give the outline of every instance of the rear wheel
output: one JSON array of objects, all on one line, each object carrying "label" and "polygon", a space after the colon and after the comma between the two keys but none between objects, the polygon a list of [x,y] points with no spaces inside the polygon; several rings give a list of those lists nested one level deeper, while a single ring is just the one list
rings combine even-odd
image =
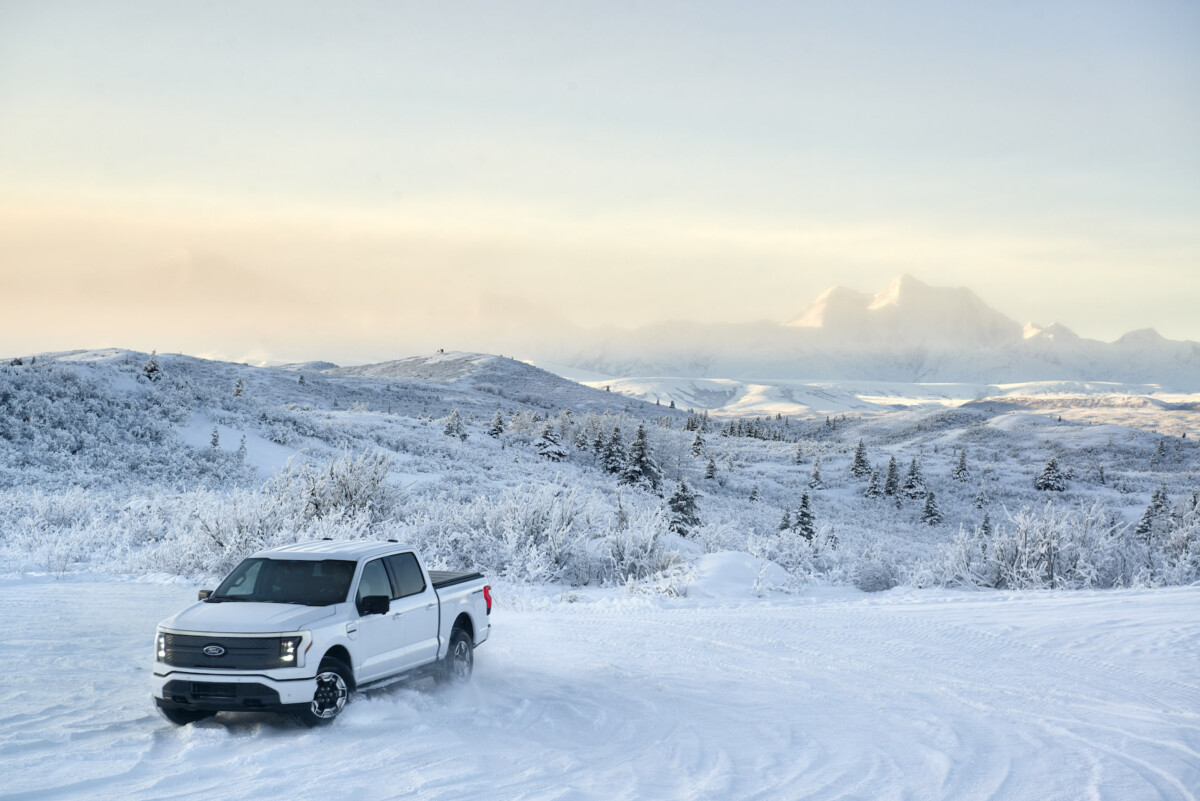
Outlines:
[{"label": "rear wheel", "polygon": [[193,710],[164,706],[161,699],[155,698],[156,706],[159,713],[163,718],[174,725],[181,726],[196,722],[214,716],[215,712],[209,711]]},{"label": "rear wheel", "polygon": [[341,713],[348,701],[352,677],[350,668],[339,660],[327,656],[321,663],[316,676],[316,684],[312,701],[302,710],[297,712],[295,716],[299,721],[309,726],[323,725],[329,723]]},{"label": "rear wheel", "polygon": [[466,681],[471,677],[473,670],[473,642],[467,631],[461,628],[456,628],[451,635],[449,649],[441,664],[441,680],[448,682],[460,683]]}]

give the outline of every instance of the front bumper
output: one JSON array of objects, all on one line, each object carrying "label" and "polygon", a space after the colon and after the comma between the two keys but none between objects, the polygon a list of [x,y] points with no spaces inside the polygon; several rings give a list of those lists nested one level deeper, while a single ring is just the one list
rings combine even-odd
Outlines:
[{"label": "front bumper", "polygon": [[277,710],[310,704],[316,689],[315,677],[291,680],[278,680],[262,675],[230,675],[182,671],[175,669],[166,674],[154,673],[151,693],[160,707],[208,711],[242,711]]}]

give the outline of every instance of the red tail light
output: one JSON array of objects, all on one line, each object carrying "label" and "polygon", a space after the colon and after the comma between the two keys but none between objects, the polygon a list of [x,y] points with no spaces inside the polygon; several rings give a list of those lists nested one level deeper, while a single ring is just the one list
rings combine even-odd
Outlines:
[{"label": "red tail light", "polygon": [[492,604],[491,589],[490,585],[485,585],[483,590],[484,596],[486,603],[486,610],[489,615],[492,609]]}]

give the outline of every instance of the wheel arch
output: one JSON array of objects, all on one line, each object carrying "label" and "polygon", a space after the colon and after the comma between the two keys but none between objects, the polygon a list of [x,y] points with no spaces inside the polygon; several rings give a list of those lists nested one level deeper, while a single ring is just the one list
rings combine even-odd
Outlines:
[{"label": "wheel arch", "polygon": [[452,635],[455,629],[461,629],[465,630],[473,643],[475,642],[475,629],[473,621],[470,615],[466,612],[461,612],[455,620],[451,630]]},{"label": "wheel arch", "polygon": [[322,657],[322,661],[327,658],[331,658],[336,659],[346,665],[350,670],[349,682],[351,690],[355,689],[354,667],[352,659],[348,649],[344,646],[339,644],[328,648]]}]

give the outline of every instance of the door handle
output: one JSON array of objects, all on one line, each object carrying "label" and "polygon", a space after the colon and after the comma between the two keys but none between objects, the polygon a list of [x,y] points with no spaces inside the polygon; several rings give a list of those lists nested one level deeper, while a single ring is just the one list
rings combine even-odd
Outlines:
[{"label": "door handle", "polygon": [[392,614],[393,619],[398,619],[402,616],[402,612],[396,612]]}]

